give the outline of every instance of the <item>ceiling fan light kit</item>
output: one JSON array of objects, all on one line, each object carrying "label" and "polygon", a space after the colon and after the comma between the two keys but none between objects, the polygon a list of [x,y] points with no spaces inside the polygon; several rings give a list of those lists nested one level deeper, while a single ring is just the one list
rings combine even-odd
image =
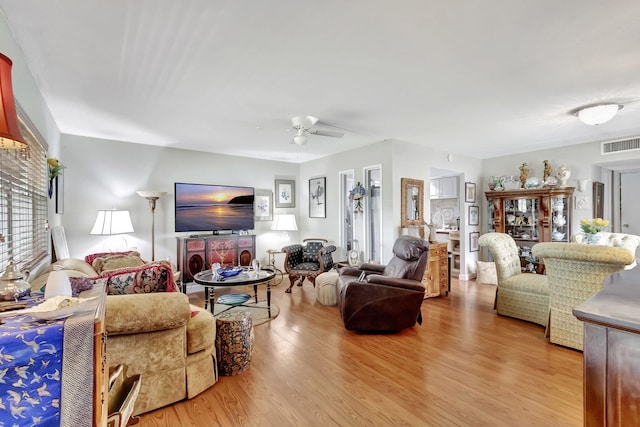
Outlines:
[{"label": "ceiling fan light kit", "polygon": [[605,123],[612,119],[623,106],[623,105],[615,103],[602,103],[578,108],[574,113],[583,123],[590,125],[597,125]]}]

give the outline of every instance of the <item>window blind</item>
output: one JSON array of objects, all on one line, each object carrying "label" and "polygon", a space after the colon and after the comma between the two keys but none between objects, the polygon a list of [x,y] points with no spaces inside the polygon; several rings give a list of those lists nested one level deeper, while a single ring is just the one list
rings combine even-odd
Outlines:
[{"label": "window blind", "polygon": [[27,153],[16,150],[0,150],[0,271],[4,271],[9,261],[13,260],[19,270],[30,270],[48,256],[48,165],[46,161],[46,144],[33,125],[26,117],[22,110],[17,106],[20,125],[24,137],[29,146]]}]

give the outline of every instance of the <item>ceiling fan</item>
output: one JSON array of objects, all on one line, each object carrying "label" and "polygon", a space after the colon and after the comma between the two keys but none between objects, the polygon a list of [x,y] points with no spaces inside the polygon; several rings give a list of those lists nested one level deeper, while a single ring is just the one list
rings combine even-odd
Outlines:
[{"label": "ceiling fan", "polygon": [[310,129],[318,122],[318,118],[311,116],[297,116],[292,119],[292,126],[296,131],[296,135],[293,137],[292,142],[300,146],[307,143],[307,134],[339,138],[343,137],[345,133],[332,131],[316,129]]}]

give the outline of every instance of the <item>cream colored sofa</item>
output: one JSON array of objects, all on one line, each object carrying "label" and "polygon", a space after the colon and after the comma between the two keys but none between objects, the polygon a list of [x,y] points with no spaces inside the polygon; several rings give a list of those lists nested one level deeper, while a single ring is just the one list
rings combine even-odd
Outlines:
[{"label": "cream colored sofa", "polygon": [[630,251],[625,248],[602,245],[591,245],[575,243],[548,242],[535,244],[532,249],[533,255],[543,259],[549,283],[550,294],[549,301],[550,319],[548,329],[551,342],[579,350],[583,350],[583,323],[573,316],[572,309],[583,302],[602,289],[604,279],[609,275],[626,267],[634,262],[634,258]]},{"label": "cream colored sofa", "polygon": [[[215,384],[218,378],[215,345],[216,323],[210,312],[189,304],[187,295],[179,292],[158,292],[152,293],[107,296],[105,325],[107,334],[106,349],[108,366],[128,365],[127,375],[141,374],[141,388],[134,409],[134,415],[150,411],[184,399],[193,397]],[[105,283],[95,269],[83,260],[67,259],[55,262],[71,277],[92,277],[99,286]],[[39,290],[46,281],[48,271],[31,282],[32,290]],[[113,277],[114,269],[109,274]]]}]

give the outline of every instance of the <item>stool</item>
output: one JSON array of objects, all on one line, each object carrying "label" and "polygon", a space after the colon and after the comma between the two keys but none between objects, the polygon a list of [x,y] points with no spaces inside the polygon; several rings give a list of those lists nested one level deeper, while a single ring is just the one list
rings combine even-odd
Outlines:
[{"label": "stool", "polygon": [[216,348],[218,360],[218,370],[220,375],[235,375],[243,372],[249,368],[251,359],[251,355],[254,343],[254,331],[250,311],[225,312],[216,318]]},{"label": "stool", "polygon": [[323,305],[332,306],[337,304],[337,294],[336,289],[339,273],[334,271],[330,271],[319,274],[315,281],[315,292],[317,301]]}]

